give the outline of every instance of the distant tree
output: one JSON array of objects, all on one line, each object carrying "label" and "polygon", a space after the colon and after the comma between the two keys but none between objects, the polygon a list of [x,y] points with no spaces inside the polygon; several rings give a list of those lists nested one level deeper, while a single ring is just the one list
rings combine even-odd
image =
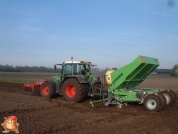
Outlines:
[{"label": "distant tree", "polygon": [[103,70],[105,70],[105,72],[110,70],[111,69],[107,67]]},{"label": "distant tree", "polygon": [[0,71],[3,72],[15,72],[15,70],[13,66],[5,65],[0,65]]},{"label": "distant tree", "polygon": [[115,67],[113,67],[112,70],[117,70],[117,68]]},{"label": "distant tree", "polygon": [[91,72],[94,73],[99,74],[101,72],[100,68],[96,67],[92,68],[91,67]]},{"label": "distant tree", "polygon": [[175,72],[176,76],[178,76],[178,68]]},{"label": "distant tree", "polygon": [[178,69],[178,65],[176,65],[178,64],[174,65],[171,71],[171,76],[177,76],[176,73],[176,72]]}]

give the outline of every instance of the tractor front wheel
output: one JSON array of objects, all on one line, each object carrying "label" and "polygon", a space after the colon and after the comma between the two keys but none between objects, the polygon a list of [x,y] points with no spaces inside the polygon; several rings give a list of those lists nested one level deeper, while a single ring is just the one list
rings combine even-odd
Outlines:
[{"label": "tractor front wheel", "polygon": [[44,97],[51,98],[53,95],[53,90],[51,84],[48,82],[43,82],[40,87],[40,95]]},{"label": "tractor front wheel", "polygon": [[86,94],[87,90],[85,84],[81,84],[78,80],[74,78],[69,78],[71,79],[68,79],[64,82],[63,87],[62,89],[64,98],[68,101],[73,101],[78,102],[82,101],[86,98]]},{"label": "tractor front wheel", "polygon": [[151,94],[151,95],[146,96],[146,99],[145,97],[143,105],[145,110],[153,112],[157,112],[161,110],[162,106],[161,100],[158,95]]}]

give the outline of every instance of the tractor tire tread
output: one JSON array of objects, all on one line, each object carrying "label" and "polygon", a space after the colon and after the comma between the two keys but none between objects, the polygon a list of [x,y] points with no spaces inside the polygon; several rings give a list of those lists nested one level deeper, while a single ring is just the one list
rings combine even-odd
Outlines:
[{"label": "tractor tire tread", "polygon": [[177,98],[177,97],[176,93],[172,90],[168,89],[170,90],[166,90],[171,93],[173,97],[173,101],[172,104],[174,104],[176,102]]},{"label": "tractor tire tread", "polygon": [[[40,87],[40,95],[44,97],[51,98],[53,97],[54,93],[54,91],[51,84],[48,82],[46,81],[42,83]],[[44,95],[42,92],[43,85],[44,87],[45,85],[49,87],[49,94],[48,95]]]},{"label": "tractor tire tread", "polygon": [[[72,101],[79,102],[83,101],[86,97],[86,95],[85,95],[87,91],[85,88],[86,87],[85,84],[81,84],[77,79],[73,78],[71,78],[67,79],[64,83],[62,89],[63,90],[63,94],[64,98],[68,101]],[[65,89],[68,84],[73,84],[75,86],[76,90],[76,92],[77,92],[75,97],[71,98],[68,97],[65,92],[66,89]]]},{"label": "tractor tire tread", "polygon": [[164,95],[160,92],[158,94],[160,98],[162,105],[162,109],[164,109],[166,105],[166,99]]},{"label": "tractor tire tread", "polygon": [[170,100],[171,101],[167,104],[166,105],[167,107],[172,105],[174,100],[173,101],[174,97],[173,94],[166,90],[165,90],[160,93],[167,94],[169,96]]}]

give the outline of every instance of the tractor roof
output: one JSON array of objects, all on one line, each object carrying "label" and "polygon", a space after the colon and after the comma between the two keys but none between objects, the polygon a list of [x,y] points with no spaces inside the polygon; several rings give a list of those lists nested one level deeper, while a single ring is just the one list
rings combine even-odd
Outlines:
[{"label": "tractor roof", "polygon": [[63,63],[82,63],[79,61],[66,61]]},{"label": "tractor roof", "polygon": [[97,65],[92,65],[91,62],[85,61],[65,61],[64,64],[68,64],[72,63],[77,64],[78,63],[79,64],[83,64],[92,66],[96,66]]}]

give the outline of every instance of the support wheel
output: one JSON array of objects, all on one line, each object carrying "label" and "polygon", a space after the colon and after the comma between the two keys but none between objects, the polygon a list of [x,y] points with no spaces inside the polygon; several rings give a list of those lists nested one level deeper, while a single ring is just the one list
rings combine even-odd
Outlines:
[{"label": "support wheel", "polygon": [[176,93],[172,90],[166,90],[171,93],[173,97],[173,101],[172,104],[174,104],[176,102],[177,98]]},{"label": "support wheel", "polygon": [[161,100],[159,96],[154,94],[153,94],[146,96],[146,98],[144,100],[143,105],[145,110],[153,112],[157,112],[161,110],[162,106]]},{"label": "support wheel", "polygon": [[161,109],[164,109],[166,105],[166,99],[162,92],[159,92],[157,93],[161,101],[162,106]]},{"label": "support wheel", "polygon": [[173,101],[173,96],[170,92],[165,90],[165,91],[160,92],[165,96],[166,100],[166,106],[168,106],[172,105]]},{"label": "support wheel", "polygon": [[44,97],[51,98],[53,95],[53,90],[51,84],[48,82],[43,82],[40,87],[40,95]]},{"label": "support wheel", "polygon": [[62,89],[64,98],[68,101],[73,101],[78,102],[83,101],[86,97],[86,95],[87,89],[85,84],[81,84],[79,81],[74,78],[70,78],[68,79],[64,82],[63,87]]}]

